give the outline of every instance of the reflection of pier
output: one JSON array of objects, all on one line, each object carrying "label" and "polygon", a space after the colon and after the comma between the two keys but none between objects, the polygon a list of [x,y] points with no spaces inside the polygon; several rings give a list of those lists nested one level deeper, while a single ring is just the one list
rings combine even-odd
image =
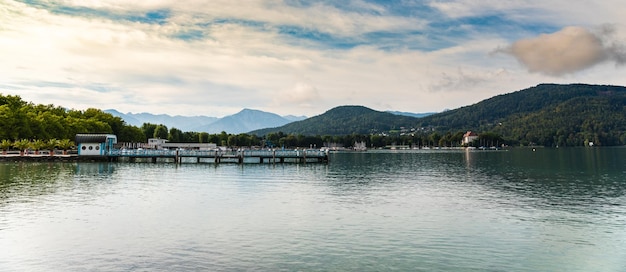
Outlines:
[{"label": "reflection of pier", "polygon": [[152,150],[148,149],[144,150],[116,150],[107,151],[105,155],[110,161],[126,160],[133,162],[140,160],[150,161],[154,163],[161,161],[171,161],[177,163],[189,162],[202,163],[224,163],[228,162],[233,163],[282,163],[291,162],[295,163],[318,162],[329,162],[328,151],[312,150],[246,150],[232,151],[210,150]]}]

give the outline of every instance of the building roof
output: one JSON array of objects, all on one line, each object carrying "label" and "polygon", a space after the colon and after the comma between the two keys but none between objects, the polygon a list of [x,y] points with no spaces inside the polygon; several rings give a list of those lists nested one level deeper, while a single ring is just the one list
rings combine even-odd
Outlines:
[{"label": "building roof", "polygon": [[463,137],[478,136],[478,134],[474,132],[470,131],[467,131],[463,136]]},{"label": "building roof", "polygon": [[109,139],[113,138],[115,143],[117,142],[117,138],[116,135],[110,134],[76,134],[75,138],[75,142],[76,144],[83,143],[101,143],[106,142],[108,138]]}]

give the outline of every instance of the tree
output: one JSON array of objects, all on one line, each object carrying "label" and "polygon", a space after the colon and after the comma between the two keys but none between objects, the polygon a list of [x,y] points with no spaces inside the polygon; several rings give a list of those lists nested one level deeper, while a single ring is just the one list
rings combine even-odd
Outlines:
[{"label": "tree", "polygon": [[21,106],[17,106],[12,104],[7,104],[5,105],[0,105],[0,132],[3,132],[2,138],[7,139],[17,139],[21,137],[27,138],[32,136],[31,128],[27,113],[28,111],[28,105]]},{"label": "tree", "polygon": [[430,144],[428,145],[434,146],[438,144],[439,144],[439,139],[440,141],[441,137],[437,132],[433,132],[433,133],[429,135],[428,139]]},{"label": "tree", "polygon": [[122,130],[126,123],[119,117],[114,116],[99,109],[90,108],[84,111],[84,116],[90,119],[94,119],[107,124],[111,129],[111,133],[116,135],[120,135]]},{"label": "tree", "polygon": [[179,129],[175,128],[171,128],[169,131],[169,134],[167,139],[171,142],[182,142],[183,132]]},{"label": "tree", "polygon": [[65,155],[67,154],[67,150],[75,146],[74,142],[68,139],[63,139],[58,141],[58,147],[63,150],[63,155]]},{"label": "tree", "polygon": [[162,125],[157,125],[154,131],[153,138],[166,139],[168,139],[168,130],[166,126]]},{"label": "tree", "polygon": [[55,138],[51,138],[53,139],[49,139],[46,143],[46,146],[45,146],[49,151],[50,156],[52,156],[54,155],[54,151],[57,146],[58,148],[59,142],[59,140]]},{"label": "tree", "polygon": [[380,135],[371,135],[370,138],[371,145],[374,147],[383,147],[384,145],[383,141],[384,137]]},{"label": "tree", "polygon": [[199,143],[210,143],[209,138],[209,133],[205,132],[200,132],[198,136]]},{"label": "tree", "polygon": [[135,126],[123,126],[118,136],[118,141],[123,142],[144,142],[148,139],[147,138],[142,129]]},{"label": "tree", "polygon": [[13,145],[16,149],[20,150],[20,156],[24,156],[24,154],[25,150],[29,148],[31,146],[31,142],[29,140],[25,139],[21,139],[14,142]]},{"label": "tree", "polygon": [[35,154],[38,155],[40,150],[46,147],[46,142],[40,139],[38,139],[31,142],[31,147],[35,150]]},{"label": "tree", "polygon": [[112,133],[117,135],[119,141],[145,141],[146,137],[138,127],[126,125],[124,121],[120,118],[104,112],[98,109],[91,108],[84,111],[76,110],[67,110],[62,107],[56,107],[53,105],[37,105],[23,101],[19,96],[4,96],[0,94],[0,139],[7,139],[14,140],[21,139],[37,139],[46,140],[56,138],[56,139],[73,138],[76,133]]},{"label": "tree", "polygon": [[143,123],[141,127],[141,129],[143,132],[146,138],[143,139],[143,142],[148,141],[146,140],[150,137],[154,137],[155,131],[157,126],[156,124],[148,123]]},{"label": "tree", "polygon": [[5,139],[0,142],[0,147],[2,150],[2,154],[5,155],[7,154],[7,152],[12,145],[13,147],[13,143],[7,139]]},{"label": "tree", "polygon": [[236,135],[229,135],[227,138],[227,146],[231,147],[236,146],[238,145],[237,140],[237,139]]},{"label": "tree", "polygon": [[446,137],[445,136],[440,138],[439,137],[438,146],[442,147],[446,147],[447,145]]},{"label": "tree", "polygon": [[202,143],[201,139],[200,138],[200,133],[194,132],[183,132],[181,137],[180,142],[189,143]]},{"label": "tree", "polygon": [[478,140],[481,144],[483,146],[496,146],[496,147],[504,142],[500,135],[499,135],[495,133],[488,132],[484,133],[480,133]]}]

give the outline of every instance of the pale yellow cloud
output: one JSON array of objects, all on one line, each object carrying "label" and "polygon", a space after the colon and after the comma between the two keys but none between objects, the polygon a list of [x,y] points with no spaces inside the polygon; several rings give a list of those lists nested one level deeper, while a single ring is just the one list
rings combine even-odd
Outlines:
[{"label": "pale yellow cloud", "polygon": [[515,42],[507,48],[500,50],[513,56],[531,72],[548,74],[557,76],[572,73],[586,69],[605,61],[613,61],[620,63],[623,57],[620,52],[615,50],[615,45],[608,46],[602,41],[602,36],[581,27],[567,27],[557,32],[549,34],[543,34],[537,37],[519,40]]}]

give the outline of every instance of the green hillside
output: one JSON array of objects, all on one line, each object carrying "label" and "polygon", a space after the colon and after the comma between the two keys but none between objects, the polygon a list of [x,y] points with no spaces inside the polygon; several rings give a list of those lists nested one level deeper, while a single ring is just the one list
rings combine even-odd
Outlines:
[{"label": "green hillside", "polygon": [[[555,84],[541,84],[534,87],[490,98],[475,104],[420,118],[401,116],[380,112],[361,106],[343,106],[332,109],[323,114],[302,121],[291,123],[281,127],[254,131],[250,133],[258,135],[281,132],[286,134],[319,135],[349,135],[354,134],[369,135],[386,133],[404,128],[413,132],[411,137],[433,138],[449,136],[446,140],[451,143],[456,142],[454,135],[470,130],[491,137],[498,135],[509,144],[516,145],[569,146],[581,146],[593,141],[594,145],[626,145],[626,87],[616,86],[576,84],[563,85]],[[403,140],[416,142],[415,138],[403,139]]]},{"label": "green hillside", "polygon": [[588,141],[598,145],[626,145],[626,87],[616,86],[576,84],[565,85],[549,84],[542,84],[534,87],[508,94],[500,95],[469,106],[422,118],[419,125],[423,127],[431,127],[439,131],[458,131],[471,130],[479,132],[492,132],[500,135],[511,143],[530,144],[549,146],[581,146]]},{"label": "green hillside", "polygon": [[448,128],[455,129],[477,129],[516,115],[523,115],[539,111],[548,107],[552,107],[578,97],[598,97],[604,94],[617,94],[626,92],[626,88],[615,86],[587,85],[583,84],[560,85],[554,84],[542,84],[538,86],[511,93],[500,95],[487,99],[475,104],[422,118],[420,123],[424,126],[432,126],[442,129]]},{"label": "green hillside", "polygon": [[546,146],[575,146],[586,145],[590,142],[599,145],[609,146],[626,144],[626,94],[622,93],[617,95],[590,97],[578,97],[523,116],[514,116],[503,121],[501,125],[495,126],[493,131],[515,142],[526,144],[539,143]]},{"label": "green hillside", "polygon": [[387,132],[391,130],[397,130],[403,127],[410,127],[416,124],[419,119],[412,117],[395,115],[390,113],[377,111],[361,106],[341,106],[332,109],[320,115],[316,116],[300,121],[290,123],[281,127],[258,130],[250,132],[253,134],[264,135],[271,133],[282,132],[288,134],[317,135],[338,135],[361,134],[371,134]]}]

